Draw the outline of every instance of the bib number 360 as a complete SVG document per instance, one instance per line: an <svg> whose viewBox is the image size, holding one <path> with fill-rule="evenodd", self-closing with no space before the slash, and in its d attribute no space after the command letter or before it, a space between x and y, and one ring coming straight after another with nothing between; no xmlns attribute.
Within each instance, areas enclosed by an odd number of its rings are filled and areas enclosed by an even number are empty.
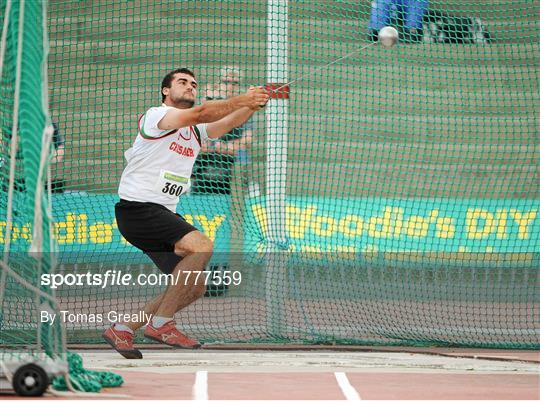
<svg viewBox="0 0 540 402"><path fill-rule="evenodd" d="M159 176L154 185L153 190L157 193L171 201L177 199L181 194L185 193L189 190L190 184L190 178L178 173L173 172L164 170L161 170Z"/></svg>
<svg viewBox="0 0 540 402"><path fill-rule="evenodd" d="M163 192L162 193L176 196L180 196L184 188L182 185L180 185L168 182L164 182L164 186L161 191Z"/></svg>

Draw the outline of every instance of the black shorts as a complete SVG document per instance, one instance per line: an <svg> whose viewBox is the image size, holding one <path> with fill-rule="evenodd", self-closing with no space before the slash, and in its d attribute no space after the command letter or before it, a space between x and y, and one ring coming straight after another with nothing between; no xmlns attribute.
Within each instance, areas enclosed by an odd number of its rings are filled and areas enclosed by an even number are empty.
<svg viewBox="0 0 540 402"><path fill-rule="evenodd" d="M183 217L158 204L121 200L115 206L115 215L119 231L127 241L147 254L162 272L167 274L171 273L182 258L174 253L175 243L189 233L198 229L187 222Z"/></svg>

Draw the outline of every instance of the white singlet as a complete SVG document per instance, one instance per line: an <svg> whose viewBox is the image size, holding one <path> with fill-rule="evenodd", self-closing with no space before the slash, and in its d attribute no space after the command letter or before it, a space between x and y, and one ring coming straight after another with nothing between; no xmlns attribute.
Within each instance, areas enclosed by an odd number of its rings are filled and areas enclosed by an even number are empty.
<svg viewBox="0 0 540 402"><path fill-rule="evenodd" d="M158 123L172 107L164 105L151 108L139 119L138 134L132 147L125 152L127 165L122 174L118 192L120 198L130 201L149 202L160 204L175 212L181 194L185 193L190 188L190 179L195 159L200 151L202 142L209 140L207 133L207 124L203 124L171 130L162 130L157 127Z"/></svg>

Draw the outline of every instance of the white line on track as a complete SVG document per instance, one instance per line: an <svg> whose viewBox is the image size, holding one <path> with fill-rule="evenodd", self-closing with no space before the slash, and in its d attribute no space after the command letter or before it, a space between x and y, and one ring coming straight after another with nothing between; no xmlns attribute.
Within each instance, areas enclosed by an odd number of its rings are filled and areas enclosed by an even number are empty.
<svg viewBox="0 0 540 402"><path fill-rule="evenodd" d="M208 376L208 371L197 371L196 374L195 382L192 389L192 399L197 400L208 400L208 388L207 384Z"/></svg>
<svg viewBox="0 0 540 402"><path fill-rule="evenodd" d="M344 395L346 400L361 400L360 396L356 390L350 383L345 373L343 372L334 372L335 376L339 386L342 391Z"/></svg>

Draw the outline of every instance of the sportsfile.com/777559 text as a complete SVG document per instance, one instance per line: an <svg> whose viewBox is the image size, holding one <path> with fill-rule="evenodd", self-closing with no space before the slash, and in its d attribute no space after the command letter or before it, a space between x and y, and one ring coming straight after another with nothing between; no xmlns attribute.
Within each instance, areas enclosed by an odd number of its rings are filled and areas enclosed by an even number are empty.
<svg viewBox="0 0 540 402"><path fill-rule="evenodd" d="M240 271L221 270L209 271L182 271L175 274L154 273L133 275L129 273L125 273L120 270L108 270L103 273L50 273L42 274L40 278L40 282L42 286L47 286L53 289L63 286L93 286L103 288L110 286L164 286L181 284L186 285L191 285L203 283L207 285L211 284L217 286L223 285L227 286L232 285L236 286L240 284L242 280L242 275Z"/></svg>

